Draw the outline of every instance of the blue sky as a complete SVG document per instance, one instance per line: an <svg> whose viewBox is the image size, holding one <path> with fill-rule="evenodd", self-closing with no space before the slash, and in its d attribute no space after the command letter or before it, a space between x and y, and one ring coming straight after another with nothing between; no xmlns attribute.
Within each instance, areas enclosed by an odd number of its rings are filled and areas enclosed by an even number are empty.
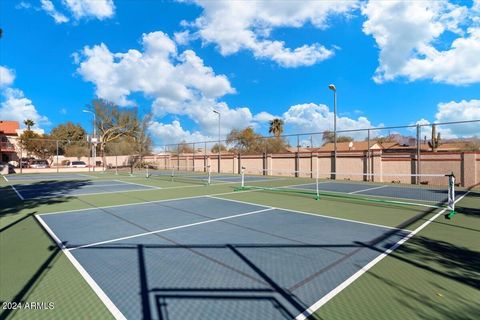
<svg viewBox="0 0 480 320"><path fill-rule="evenodd" d="M151 132L156 144L217 138L217 118L212 109L222 112L222 136L234 128L252 126L266 135L269 120L276 115L284 120L287 133L320 131L331 129L333 96L327 84L336 84L338 96L338 129L353 129L374 126L480 119L480 1L449 2L445 1L339 1L259 1L255 2L187 1L176 2L99 0L21 1L8 0L0 3L1 23L4 33L0 43L0 119L7 120L33 119L47 132L57 124L67 121L78 122L91 131L91 117L81 111L97 96L127 107L137 105L141 111L154 113ZM448 133L452 136L472 135L479 131L478 127L462 126Z"/></svg>

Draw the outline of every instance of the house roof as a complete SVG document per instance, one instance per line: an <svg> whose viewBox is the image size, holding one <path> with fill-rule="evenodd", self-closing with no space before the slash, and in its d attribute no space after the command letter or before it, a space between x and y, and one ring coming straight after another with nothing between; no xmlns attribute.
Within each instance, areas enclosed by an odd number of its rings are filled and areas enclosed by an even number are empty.
<svg viewBox="0 0 480 320"><path fill-rule="evenodd" d="M0 120L0 133L6 135L17 135L17 129L18 131L20 127L18 121L16 121Z"/></svg>

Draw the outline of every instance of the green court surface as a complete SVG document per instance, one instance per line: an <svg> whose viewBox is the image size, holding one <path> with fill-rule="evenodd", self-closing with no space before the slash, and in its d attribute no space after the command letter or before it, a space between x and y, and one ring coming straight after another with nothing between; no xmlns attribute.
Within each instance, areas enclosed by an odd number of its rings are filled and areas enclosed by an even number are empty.
<svg viewBox="0 0 480 320"><path fill-rule="evenodd" d="M39 179L12 181L0 180L0 297L3 306L6 302L53 303L53 307L41 310L1 308L0 319L114 319L110 311L55 242L36 220L35 215L64 211L143 203L154 201L213 195L217 197L259 205L304 212L406 230L411 236L385 256L383 250L378 253L380 258L367 268L362 269L358 276L330 292L331 296L312 307L313 314L307 316L311 319L478 319L480 309L480 189L464 190L456 206L457 213L450 221L444 218L445 209L427 205L419 199L397 203L366 201L360 197L341 197L336 193L328 194L322 193L318 201L310 193L276 192L262 188L237 191L239 183L234 179L219 179L206 186L201 183L163 179L148 179L143 176L134 176L97 173L90 178L84 176L85 182L117 181L116 185L135 184L151 187L140 190L116 190L88 194L62 193L61 189L69 190L76 187L78 182L63 181L55 186L57 192L53 196L21 197L22 189L43 190L52 186L46 179ZM258 186L274 186L281 187L311 183L307 178L283 178L269 181L260 180L252 182Z"/></svg>

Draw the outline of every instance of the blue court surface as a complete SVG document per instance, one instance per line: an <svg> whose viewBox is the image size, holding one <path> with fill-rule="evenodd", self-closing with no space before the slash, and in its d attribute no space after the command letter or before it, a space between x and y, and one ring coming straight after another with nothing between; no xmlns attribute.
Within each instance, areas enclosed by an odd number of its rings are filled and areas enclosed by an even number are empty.
<svg viewBox="0 0 480 320"><path fill-rule="evenodd" d="M31 184L16 184L12 186L19 195L25 199L67 196L77 196L97 194L122 192L141 191L158 189L160 188L151 186L116 180L64 180L60 181L44 181Z"/></svg>
<svg viewBox="0 0 480 320"><path fill-rule="evenodd" d="M319 191L324 192L330 192L346 194L366 195L369 196L393 198L402 201L419 201L428 202L434 204L445 203L448 199L448 194L447 185L443 188L430 188L412 185L377 184L367 183L359 183L337 182L330 181L328 182L320 182L318 185ZM314 183L291 186L295 189L316 190L316 184ZM465 193L465 191L455 191L455 198L459 197Z"/></svg>
<svg viewBox="0 0 480 320"><path fill-rule="evenodd" d="M35 173L31 174L14 174L4 175L5 179L9 181L16 181L23 180L27 181L34 180L40 180L44 181L49 180L62 180L85 179L91 179L96 177L88 174L88 173L83 174L79 173Z"/></svg>
<svg viewBox="0 0 480 320"><path fill-rule="evenodd" d="M204 196L187 198L38 215L38 219L117 319L292 319L302 313L406 235L408 231L264 206L213 197Z"/></svg>

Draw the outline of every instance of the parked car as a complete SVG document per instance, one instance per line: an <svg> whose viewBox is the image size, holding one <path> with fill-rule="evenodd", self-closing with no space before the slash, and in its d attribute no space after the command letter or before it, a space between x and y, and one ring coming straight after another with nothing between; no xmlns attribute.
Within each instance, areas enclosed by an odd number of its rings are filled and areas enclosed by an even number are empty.
<svg viewBox="0 0 480 320"><path fill-rule="evenodd" d="M47 160L35 160L31 163L30 167L33 168L49 168L49 165Z"/></svg>
<svg viewBox="0 0 480 320"><path fill-rule="evenodd" d="M71 161L69 165L69 167L76 168L86 168L87 166L87 164L83 161Z"/></svg>

